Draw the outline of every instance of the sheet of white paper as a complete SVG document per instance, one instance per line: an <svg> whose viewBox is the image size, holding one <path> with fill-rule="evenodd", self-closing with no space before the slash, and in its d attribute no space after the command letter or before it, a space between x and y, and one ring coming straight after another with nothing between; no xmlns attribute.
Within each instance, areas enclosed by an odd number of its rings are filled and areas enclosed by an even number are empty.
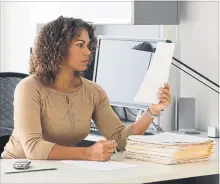
<svg viewBox="0 0 220 184"><path fill-rule="evenodd" d="M173 43L168 43L158 42L157 44L156 51L154 55L148 70L140 87L136 95L133 100L134 102L143 103L150 103L158 104L159 102L157 92L158 92L160 87L164 87L164 83L168 81L168 80L172 58L175 46L175 44Z"/></svg>
<svg viewBox="0 0 220 184"><path fill-rule="evenodd" d="M207 138L198 137L194 136L178 134L174 133L166 132L162 133L149 136L133 135L129 136L129 139L143 142L147 143L158 144L197 144L204 143L208 141L213 141L213 139Z"/></svg>
<svg viewBox="0 0 220 184"><path fill-rule="evenodd" d="M80 161L66 160L62 160L64 161L59 161L62 163L77 167L78 167L91 170L98 170L102 171L109 170L115 170L129 168L133 167L137 167L138 165L129 164L120 162L112 161L103 162L91 161Z"/></svg>

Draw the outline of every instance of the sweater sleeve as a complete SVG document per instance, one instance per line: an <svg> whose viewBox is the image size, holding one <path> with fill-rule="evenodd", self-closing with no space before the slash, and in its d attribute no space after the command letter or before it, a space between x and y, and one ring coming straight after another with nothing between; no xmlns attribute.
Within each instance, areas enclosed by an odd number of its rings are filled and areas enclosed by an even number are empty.
<svg viewBox="0 0 220 184"><path fill-rule="evenodd" d="M28 159L34 159L43 160L47 159L50 152L55 143L48 142L42 139L42 130L40 117L41 109L40 91L38 86L32 81L25 80L25 79L19 83L16 87L14 95L14 122L15 130L17 134L23 148L25 154Z"/></svg>
<svg viewBox="0 0 220 184"><path fill-rule="evenodd" d="M93 119L97 127L107 140L116 140L118 145L117 148L122 151L125 149L126 144L126 140L129 135L132 135L132 125L126 126L123 124L113 110L111 106L108 98L106 92L102 89L101 88L99 99L93 114Z"/></svg>

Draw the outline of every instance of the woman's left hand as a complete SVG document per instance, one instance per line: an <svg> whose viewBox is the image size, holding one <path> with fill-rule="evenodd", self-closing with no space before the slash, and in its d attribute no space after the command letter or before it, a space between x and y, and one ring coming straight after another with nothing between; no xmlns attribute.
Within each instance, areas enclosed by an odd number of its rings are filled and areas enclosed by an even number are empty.
<svg viewBox="0 0 220 184"><path fill-rule="evenodd" d="M157 115L160 111L165 109L171 102L171 89L169 84L165 83L164 86L165 87L160 88L158 94L158 98L159 96L160 102L157 104L151 104L149 108L149 110L150 110L152 114Z"/></svg>

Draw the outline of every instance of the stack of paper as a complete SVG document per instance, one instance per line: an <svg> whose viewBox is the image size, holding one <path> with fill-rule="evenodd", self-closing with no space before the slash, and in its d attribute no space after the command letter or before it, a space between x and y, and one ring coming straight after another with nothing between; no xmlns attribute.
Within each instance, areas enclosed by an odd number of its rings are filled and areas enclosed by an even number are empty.
<svg viewBox="0 0 220 184"><path fill-rule="evenodd" d="M163 164L176 164L193 162L206 160L209 159L213 151L215 143L213 139L197 137L166 132L160 134L143 136L139 135L133 135L128 137L127 141L126 150L124 153L125 158L136 159L141 160L150 161Z"/></svg>

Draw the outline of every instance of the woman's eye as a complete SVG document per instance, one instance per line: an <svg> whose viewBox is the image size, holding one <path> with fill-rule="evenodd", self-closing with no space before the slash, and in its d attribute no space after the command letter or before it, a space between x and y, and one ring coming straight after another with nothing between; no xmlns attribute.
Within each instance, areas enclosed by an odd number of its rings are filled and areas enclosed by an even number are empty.
<svg viewBox="0 0 220 184"><path fill-rule="evenodd" d="M83 47L83 43L81 43L76 45L81 48Z"/></svg>

